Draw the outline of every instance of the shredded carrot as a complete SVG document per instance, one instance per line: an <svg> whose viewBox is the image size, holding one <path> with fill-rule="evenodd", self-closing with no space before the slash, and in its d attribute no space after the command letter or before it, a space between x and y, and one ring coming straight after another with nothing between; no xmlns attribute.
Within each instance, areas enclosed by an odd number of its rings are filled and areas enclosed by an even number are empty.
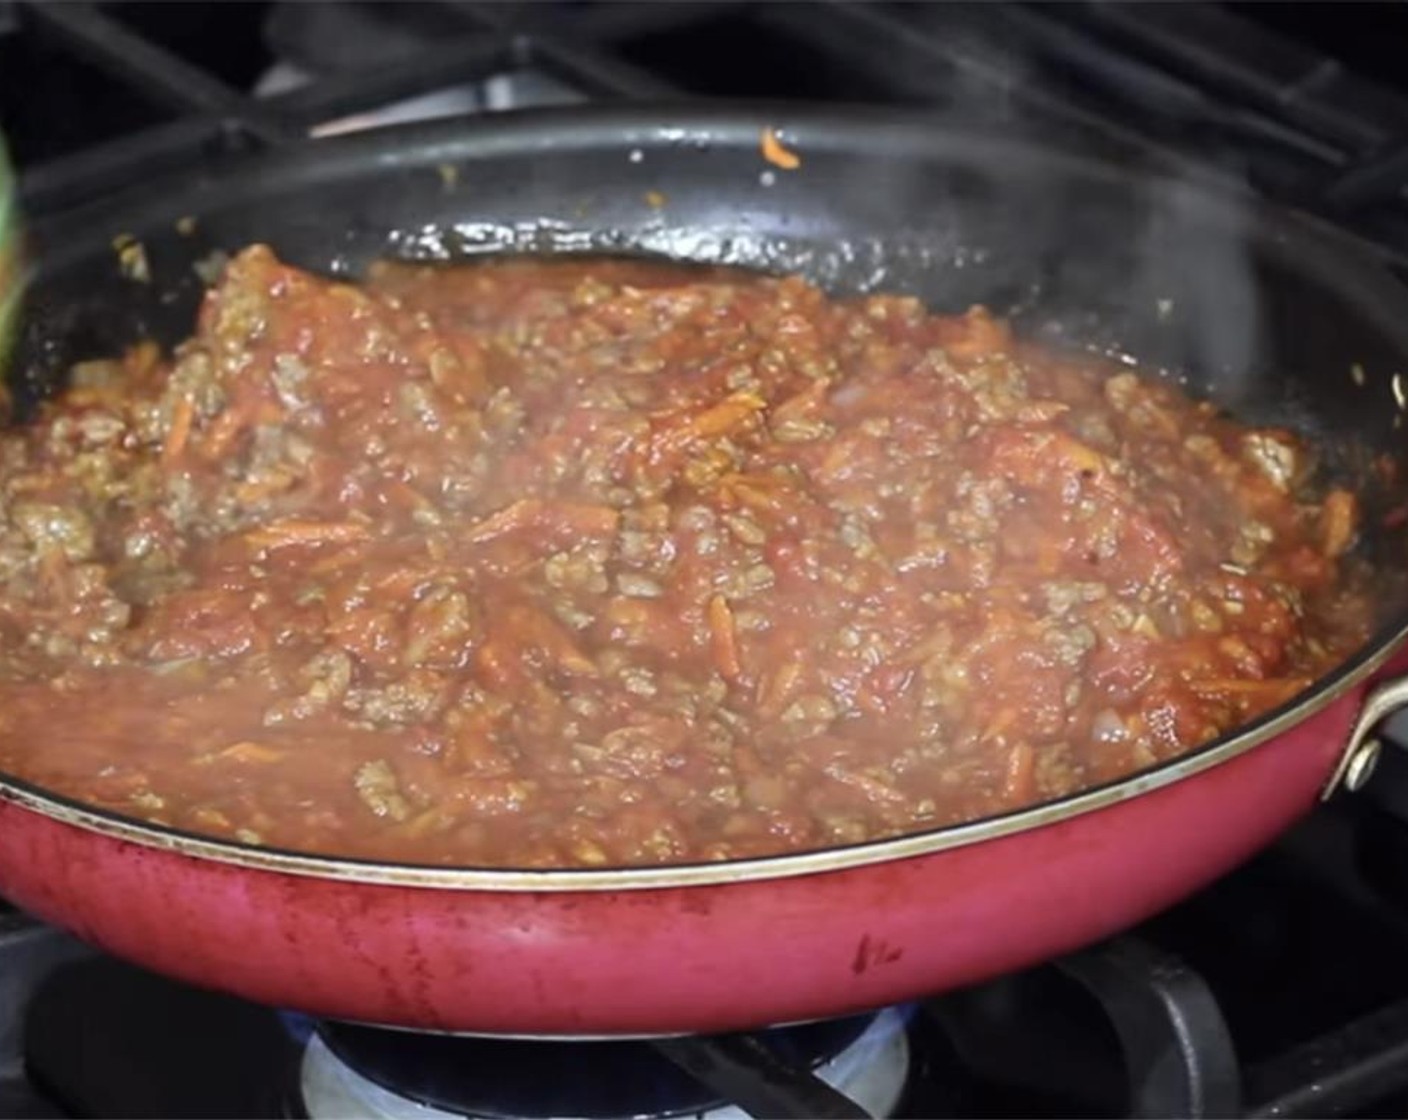
<svg viewBox="0 0 1408 1120"><path fill-rule="evenodd" d="M715 405L668 421L656 438L658 446L664 451L676 451L699 439L704 439L728 433L756 413L766 408L767 401L757 394L746 390L733 393Z"/></svg>
<svg viewBox="0 0 1408 1120"><path fill-rule="evenodd" d="M296 480L292 474L286 471L270 471L264 478L256 482L246 481L235 487L235 496L242 504L249 505L267 496L284 491L290 488Z"/></svg>
<svg viewBox="0 0 1408 1120"><path fill-rule="evenodd" d="M609 506L590 503L549 502L544 505L544 523L556 531L587 535L613 535L620 524L621 515L619 511Z"/></svg>
<svg viewBox="0 0 1408 1120"><path fill-rule="evenodd" d="M207 431L202 450L205 458L213 461L222 457L238 433L245 425L245 418L237 411L231 408L224 411L211 423Z"/></svg>
<svg viewBox="0 0 1408 1120"><path fill-rule="evenodd" d="M397 828L398 833L405 838L412 839L418 838L454 823L456 817L441 806L436 806L412 818Z"/></svg>
<svg viewBox="0 0 1408 1120"><path fill-rule="evenodd" d="M209 807L203 806L192 813L193 818L206 828L225 829L230 828L231 823L227 815Z"/></svg>
<svg viewBox="0 0 1408 1120"><path fill-rule="evenodd" d="M784 146L773 128L767 127L762 130L760 147L763 157L770 163L784 170L797 170L801 165L801 158L793 151Z"/></svg>
<svg viewBox="0 0 1408 1120"><path fill-rule="evenodd" d="M237 436L246 429L254 426L267 417L271 406L257 395L242 393L232 399L207 428L200 448L203 458L209 461L217 461L225 455ZM276 412L273 418L275 422L280 418Z"/></svg>
<svg viewBox="0 0 1408 1120"><path fill-rule="evenodd" d="M532 522L541 509L542 503L540 499L519 499L518 500L471 525L463 537L469 543L482 543L516 530Z"/></svg>
<svg viewBox="0 0 1408 1120"><path fill-rule="evenodd" d="M413 595L418 586L443 575L438 569L421 566L396 567L373 584L377 592L396 597Z"/></svg>
<svg viewBox="0 0 1408 1120"><path fill-rule="evenodd" d="M770 414L771 424L775 426L794 417L802 416L824 404L831 387L831 382L825 379L818 379L806 388L775 405Z"/></svg>
<svg viewBox="0 0 1408 1120"><path fill-rule="evenodd" d="M160 347L149 339L138 343L129 348L124 357L124 364L131 373L138 375L149 372L158 364L162 356Z"/></svg>
<svg viewBox="0 0 1408 1120"><path fill-rule="evenodd" d="M774 713L781 712L793 697L803 677L804 667L800 661L787 661L775 673L761 681L759 688L758 707L765 712Z"/></svg>
<svg viewBox="0 0 1408 1120"><path fill-rule="evenodd" d="M735 743L731 751L731 757L734 769L743 778L766 774L768 770L757 750L746 743Z"/></svg>
<svg viewBox="0 0 1408 1120"><path fill-rule="evenodd" d="M194 417L194 402L187 396L179 396L174 404L171 423L161 454L161 461L166 467L174 464L179 458L188 441Z"/></svg>
<svg viewBox="0 0 1408 1120"><path fill-rule="evenodd" d="M866 774L832 762L824 768L824 772L834 780L850 787L860 793L869 801L875 804L901 804L905 799L904 795L891 786Z"/></svg>
<svg viewBox="0 0 1408 1120"><path fill-rule="evenodd" d="M327 543L349 543L367 539L370 535L370 530L364 523L350 521L334 522L313 521L291 518L274 522L246 534L246 540L256 549L275 550L287 547L316 545Z"/></svg>
<svg viewBox="0 0 1408 1120"><path fill-rule="evenodd" d="M944 350L951 355L970 358L997 353L1010 353L1013 342L1013 335L1006 321L995 317L985 307L975 306L963 316L945 321L941 332Z"/></svg>
<svg viewBox="0 0 1408 1120"><path fill-rule="evenodd" d="M1003 795L1007 802L1013 804L1024 804L1035 798L1035 753L1029 743L1018 743L1010 753L1004 778Z"/></svg>
<svg viewBox="0 0 1408 1120"><path fill-rule="evenodd" d="M479 647L474 654L474 662L478 676L492 686L498 688L510 687L523 678L522 664L501 636L491 634Z"/></svg>
<svg viewBox="0 0 1408 1120"><path fill-rule="evenodd" d="M1321 527L1324 554L1332 558L1337 557L1347 551L1354 541L1359 517L1358 504L1354 494L1344 490L1332 490L1325 498L1321 511Z"/></svg>
<svg viewBox="0 0 1408 1120"><path fill-rule="evenodd" d="M982 734L983 739L995 739L1018 722L1019 712L1013 708L1005 708L987 725Z"/></svg>
<svg viewBox="0 0 1408 1120"><path fill-rule="evenodd" d="M715 663L721 675L728 680L735 680L743 673L739 655L734 616L724 596L715 595L708 602L708 619L711 636L711 644Z"/></svg>
<svg viewBox="0 0 1408 1120"><path fill-rule="evenodd" d="M551 502L531 498L518 500L469 526L463 539L470 543L483 543L525 528L538 527L560 532L579 533L587 535L613 533L619 522L621 513L609 506L586 503Z"/></svg>
<svg viewBox="0 0 1408 1120"><path fill-rule="evenodd" d="M947 652L952 644L952 637L947 631L938 631L921 640L907 650L897 655L894 660L897 666L912 668L921 665L935 655Z"/></svg>
<svg viewBox="0 0 1408 1120"><path fill-rule="evenodd" d="M338 571L355 563L365 562L368 550L355 544L322 557L309 564L307 569L311 574L322 575Z"/></svg>
<svg viewBox="0 0 1408 1120"><path fill-rule="evenodd" d="M67 604L69 600L66 574L69 569L61 550L51 547L39 550L38 565L41 585L51 598Z"/></svg>
<svg viewBox="0 0 1408 1120"><path fill-rule="evenodd" d="M529 605L517 605L504 611L503 623L480 646L475 655L475 664L479 672L497 687L520 685L525 681L524 655L532 649L549 658L565 671L580 676L596 676L599 672L594 662L577 647L568 633L549 616Z"/></svg>
<svg viewBox="0 0 1408 1120"><path fill-rule="evenodd" d="M420 510L434 510L433 503L408 483L393 479L382 483L382 492L388 500L397 502L405 509L413 511Z"/></svg>
<svg viewBox="0 0 1408 1120"><path fill-rule="evenodd" d="M1044 453L1061 462L1073 471L1084 471L1099 474L1107 473L1111 462L1095 448L1075 437L1058 431Z"/></svg>
<svg viewBox="0 0 1408 1120"><path fill-rule="evenodd" d="M720 478L717 484L720 490L731 502L749 507L756 510L779 512L787 508L791 484L785 479L759 473L729 473Z"/></svg>
<svg viewBox="0 0 1408 1120"><path fill-rule="evenodd" d="M509 627L526 645L536 647L568 671L579 675L594 676L598 673L595 663L581 651L566 630L549 615L535 607L523 605L511 609L508 613Z"/></svg>
<svg viewBox="0 0 1408 1120"><path fill-rule="evenodd" d="M253 741L239 741L217 753L220 757L240 762L253 763L271 763L279 760L284 755L281 751Z"/></svg>

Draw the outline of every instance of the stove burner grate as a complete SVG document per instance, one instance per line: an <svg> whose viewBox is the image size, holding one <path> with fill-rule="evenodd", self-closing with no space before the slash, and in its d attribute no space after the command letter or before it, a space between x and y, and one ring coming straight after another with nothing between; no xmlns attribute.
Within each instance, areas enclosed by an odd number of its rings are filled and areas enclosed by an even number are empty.
<svg viewBox="0 0 1408 1120"><path fill-rule="evenodd" d="M335 1023L322 1023L304 1051L292 1114L313 1119L361 1116L397 1120L405 1118L475 1117L496 1120L618 1120L622 1118L704 1117L708 1120L739 1120L750 1115L855 1118L892 1116L901 1099L909 1071L908 1008L889 1008L877 1014L738 1035L641 1040L528 1040L422 1034Z"/></svg>

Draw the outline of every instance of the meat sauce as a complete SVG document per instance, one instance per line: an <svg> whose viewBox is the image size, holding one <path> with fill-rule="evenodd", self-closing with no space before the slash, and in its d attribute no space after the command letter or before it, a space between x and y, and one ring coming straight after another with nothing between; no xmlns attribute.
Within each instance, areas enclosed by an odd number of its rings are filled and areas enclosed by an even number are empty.
<svg viewBox="0 0 1408 1120"><path fill-rule="evenodd" d="M1310 492L1311 455L1290 432L1244 427L1165 383L1097 360L1023 346L984 311L939 317L908 297L833 300L802 281L620 261L509 261L451 268L380 264L360 286L306 275L256 246L235 257L204 303L195 335L166 360L147 345L114 362L87 363L35 421L0 435L0 767L44 787L150 821L279 848L445 865L520 867L632 865L727 859L865 841L981 817L1073 792L1182 754L1292 697L1366 640L1368 603L1346 562L1359 514L1349 491Z"/></svg>

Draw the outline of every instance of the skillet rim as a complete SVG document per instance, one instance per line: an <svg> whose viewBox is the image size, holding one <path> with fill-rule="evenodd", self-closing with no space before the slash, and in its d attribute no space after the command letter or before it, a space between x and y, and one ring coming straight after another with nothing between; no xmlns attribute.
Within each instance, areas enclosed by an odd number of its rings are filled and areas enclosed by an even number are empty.
<svg viewBox="0 0 1408 1120"><path fill-rule="evenodd" d="M938 162L1032 167L1120 186L1191 190L1203 204L1246 223L1247 239L1273 255L1315 262L1315 276L1361 310L1408 355L1408 292L1383 268L1376 250L1318 219L1265 203L1226 179L1190 170L1182 159L1156 154L1150 160L1159 171L1133 168L1020 139L972 133L939 122L923 111L755 102L618 103L510 111L397 126L319 140L172 175L151 185L42 219L30 229L41 250L37 277L91 255L115 235L166 224L237 195L249 200L360 174L380 174L533 153L663 147L700 142L719 149L756 148L763 127L786 128L788 143L804 157L809 150L902 159L917 165ZM1408 609L1405 605L1353 655L1296 697L1236 731L1157 766L1051 801L985 818L863 843L739 860L635 867L522 869L445 866L323 855L220 839L97 808L0 771L0 799L68 825L133 844L254 870L375 885L500 892L570 892L684 888L797 877L931 855L1070 820L1184 781L1267 743L1364 685L1408 639Z"/></svg>

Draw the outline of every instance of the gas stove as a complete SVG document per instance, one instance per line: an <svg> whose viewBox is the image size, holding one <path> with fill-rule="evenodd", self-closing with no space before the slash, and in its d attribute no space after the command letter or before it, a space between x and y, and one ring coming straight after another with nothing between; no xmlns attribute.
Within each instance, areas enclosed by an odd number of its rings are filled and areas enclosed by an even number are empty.
<svg viewBox="0 0 1408 1120"><path fill-rule="evenodd" d="M171 982L106 956L17 911L0 908L0 1116L616 1117L697 1116L1364 1116L1408 1113L1408 754L1390 749L1368 789L1322 808L1267 852L1207 890L1122 937L1020 974L852 1019L715 1037L558 1040L450 1037L310 1020ZM1194 174L1232 180L1345 227L1371 244L1393 270L1408 269L1408 96L1393 49L1408 18L1389 6L1334 13L1334 5L911 5L824 3L417 3L48 4L0 0L0 124L20 166L26 211L49 216L179 167L406 120L590 100L724 95L921 106L962 127L1004 131L1120 160L1155 153Z"/></svg>

